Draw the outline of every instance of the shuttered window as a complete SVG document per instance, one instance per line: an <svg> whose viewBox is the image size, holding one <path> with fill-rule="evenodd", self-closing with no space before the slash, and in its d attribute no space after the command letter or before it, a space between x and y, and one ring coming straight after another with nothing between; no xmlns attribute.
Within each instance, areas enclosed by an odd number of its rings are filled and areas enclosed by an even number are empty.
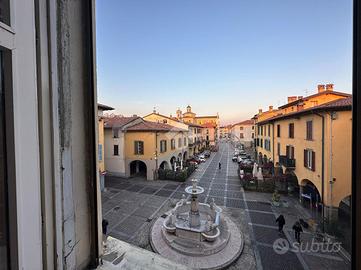
<svg viewBox="0 0 361 270"><path fill-rule="evenodd" d="M289 145L287 145L286 148L286 154L287 158L292 159L294 159L294 147Z"/></svg>
<svg viewBox="0 0 361 270"><path fill-rule="evenodd" d="M305 149L304 152L304 167L305 167L313 171L315 171L315 163L316 161L315 156L315 152L310 149Z"/></svg>
<svg viewBox="0 0 361 270"><path fill-rule="evenodd" d="M171 139L171 148L173 151L176 147L175 139Z"/></svg>
<svg viewBox="0 0 361 270"><path fill-rule="evenodd" d="M294 138L294 123L290 123L289 126L289 138Z"/></svg>
<svg viewBox="0 0 361 270"><path fill-rule="evenodd" d="M277 137L280 137L281 135L281 129L279 128L281 128L279 124L277 126Z"/></svg>
<svg viewBox="0 0 361 270"><path fill-rule="evenodd" d="M160 152L163 153L167 151L167 141L165 140L161 140L160 143Z"/></svg>
<svg viewBox="0 0 361 270"><path fill-rule="evenodd" d="M306 139L308 140L312 140L313 138L313 121L307 121L306 124Z"/></svg>
<svg viewBox="0 0 361 270"><path fill-rule="evenodd" d="M135 141L134 144L134 151L135 155L144 155L144 142L142 141Z"/></svg>
<svg viewBox="0 0 361 270"><path fill-rule="evenodd" d="M118 145L114 145L113 148L113 154L114 156L118 156L119 154L119 146Z"/></svg>

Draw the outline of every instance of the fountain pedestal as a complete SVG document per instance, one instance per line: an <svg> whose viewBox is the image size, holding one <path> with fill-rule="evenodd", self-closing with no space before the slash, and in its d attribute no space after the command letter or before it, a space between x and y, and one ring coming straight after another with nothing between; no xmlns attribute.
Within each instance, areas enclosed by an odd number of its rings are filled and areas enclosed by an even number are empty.
<svg viewBox="0 0 361 270"><path fill-rule="evenodd" d="M192 268L203 269L220 269L233 262L239 256L242 251L243 245L243 238L235 224L227 217L221 215L222 209L215 204L213 199L212 204L199 203L197 196L205 192L202 187L197 186L197 180L192 180L192 186L186 187L185 192L191 195L190 202L184 198L179 201L167 217L160 217L154 224L151 231L151 244L153 249L165 257L178 262L184 263Z"/></svg>

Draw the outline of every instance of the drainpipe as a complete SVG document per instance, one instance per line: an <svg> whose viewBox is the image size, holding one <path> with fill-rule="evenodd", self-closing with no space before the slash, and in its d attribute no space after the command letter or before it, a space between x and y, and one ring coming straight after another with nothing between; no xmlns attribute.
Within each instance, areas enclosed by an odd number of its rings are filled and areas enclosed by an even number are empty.
<svg viewBox="0 0 361 270"><path fill-rule="evenodd" d="M321 182L321 187L322 199L321 197L322 205L322 231L325 232L324 217L324 145L325 127L325 119L324 115L318 113L314 113L317 115L322 118L322 163Z"/></svg>
<svg viewBox="0 0 361 270"><path fill-rule="evenodd" d="M329 176L330 192L330 211L332 215L333 209L332 201L333 193L332 195L333 189L333 183L334 183L333 179L332 170L333 156L332 139L332 125L334 118L334 112L330 112L330 149L330 157L329 172L330 178Z"/></svg>

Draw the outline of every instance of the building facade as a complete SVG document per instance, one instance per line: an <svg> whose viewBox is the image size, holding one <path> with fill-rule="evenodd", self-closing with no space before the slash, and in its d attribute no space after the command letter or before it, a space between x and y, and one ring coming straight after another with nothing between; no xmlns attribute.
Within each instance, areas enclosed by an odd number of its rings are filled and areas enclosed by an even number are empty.
<svg viewBox="0 0 361 270"><path fill-rule="evenodd" d="M245 147L252 147L253 145L254 139L255 137L255 133L254 128L255 130L254 120L250 119L251 120L246 120L235 124L231 126L230 133L232 141L236 143L238 142L242 143Z"/></svg>
<svg viewBox="0 0 361 270"><path fill-rule="evenodd" d="M295 177L300 188L300 198L315 205L324 203L326 215L334 216L341 204L349 202L351 191L351 140L352 118L351 113L352 97L348 94L336 92L332 93L332 86L318 86L319 93L306 98L300 97L279 108L277 115L261 120L257 119L256 132L257 159L260 163L271 162L276 166L280 166L284 172Z"/></svg>
<svg viewBox="0 0 361 270"><path fill-rule="evenodd" d="M149 180L153 180L157 178L157 171L159 168L168 169L175 169L183 164L188 157L188 130L179 128L163 123L147 121L139 117L122 117L117 116L105 120L105 162L106 170L109 174L117 176L126 177L142 176Z"/></svg>
<svg viewBox="0 0 361 270"><path fill-rule="evenodd" d="M102 191L104 188L104 180L106 172L105 168L104 157L104 111L108 111L113 110L115 109L111 107L103 104L98 103L98 167L99 171L100 187Z"/></svg>
<svg viewBox="0 0 361 270"><path fill-rule="evenodd" d="M197 116L197 114L193 112L191 106L187 106L186 111L184 114L179 108L176 112L176 118L181 121L185 123L197 124L198 125L203 127L203 132L206 137L208 133L208 145L216 145L218 141L219 135L219 130L220 124L219 115L199 116Z"/></svg>

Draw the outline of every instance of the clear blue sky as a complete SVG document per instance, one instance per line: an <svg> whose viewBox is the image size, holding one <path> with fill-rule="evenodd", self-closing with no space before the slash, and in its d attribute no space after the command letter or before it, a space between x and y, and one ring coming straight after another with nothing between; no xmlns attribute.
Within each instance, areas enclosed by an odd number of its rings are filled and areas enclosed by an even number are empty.
<svg viewBox="0 0 361 270"><path fill-rule="evenodd" d="M288 95L302 95L314 93L318 83L334 83L336 91L351 92L352 52L352 0L181 0L98 0L96 9L97 21L97 56L98 96L99 102L115 107L117 112L125 115L136 114L142 116L152 111L155 106L160 113L174 115L177 108L184 109L189 103L197 114L214 114L219 112L222 123L243 120L251 117L261 108L265 109L270 105L278 106L285 103Z"/></svg>

